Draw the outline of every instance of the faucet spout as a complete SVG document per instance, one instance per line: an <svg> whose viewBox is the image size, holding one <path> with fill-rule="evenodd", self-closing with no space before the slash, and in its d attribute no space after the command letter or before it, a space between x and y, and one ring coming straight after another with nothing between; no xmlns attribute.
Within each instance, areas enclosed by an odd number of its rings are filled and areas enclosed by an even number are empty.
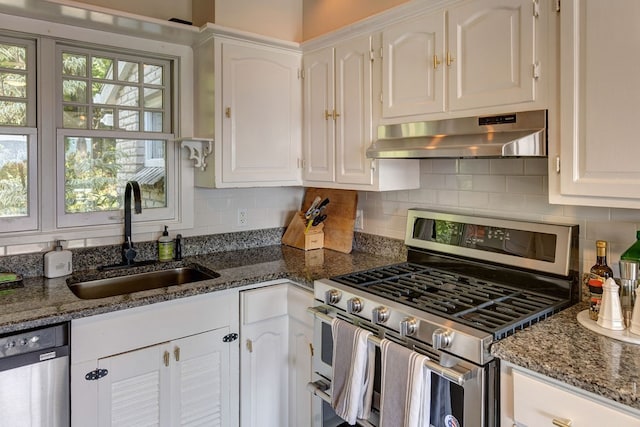
<svg viewBox="0 0 640 427"><path fill-rule="evenodd" d="M126 184L124 198L124 219L125 223L124 228L124 241L122 250L123 264L132 265L137 253L132 242L131 221L131 198L133 193L135 213L140 214L142 210L141 193L139 184L135 181L128 181Z"/></svg>

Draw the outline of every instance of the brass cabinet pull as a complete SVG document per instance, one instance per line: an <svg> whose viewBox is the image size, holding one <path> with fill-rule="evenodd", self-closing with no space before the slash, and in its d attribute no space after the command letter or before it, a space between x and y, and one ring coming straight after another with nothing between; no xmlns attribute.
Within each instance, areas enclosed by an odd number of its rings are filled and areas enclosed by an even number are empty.
<svg viewBox="0 0 640 427"><path fill-rule="evenodd" d="M230 107L226 107L225 110L225 115L227 118L231 118L231 109Z"/></svg>
<svg viewBox="0 0 640 427"><path fill-rule="evenodd" d="M309 343L310 353L311 357L313 357L314 353L314 348L312 343Z"/></svg>
<svg viewBox="0 0 640 427"><path fill-rule="evenodd" d="M325 120L330 120L328 119L333 118L334 122L337 118L337 117L341 117L339 116L341 115L334 110L333 111L325 110Z"/></svg>
<svg viewBox="0 0 640 427"><path fill-rule="evenodd" d="M446 57L446 62L447 66L449 66L453 63L455 59L452 57L450 52L448 50Z"/></svg>
<svg viewBox="0 0 640 427"><path fill-rule="evenodd" d="M249 339L247 339L246 343L246 347L249 352L252 353L253 350L252 345L252 341Z"/></svg>
<svg viewBox="0 0 640 427"><path fill-rule="evenodd" d="M180 347L177 347L177 345L174 349L174 356L176 361L179 361L180 359Z"/></svg>
<svg viewBox="0 0 640 427"><path fill-rule="evenodd" d="M439 64L440 66L441 62L438 58L438 56L434 54L433 57L433 66L434 70L437 70Z"/></svg>
<svg viewBox="0 0 640 427"><path fill-rule="evenodd" d="M553 420L552 418L552 423L554 426L561 427L571 427L572 421L568 419L562 419L554 418Z"/></svg>
<svg viewBox="0 0 640 427"><path fill-rule="evenodd" d="M167 368L169 366L170 360L170 353L167 351L165 351L163 355L164 364Z"/></svg>

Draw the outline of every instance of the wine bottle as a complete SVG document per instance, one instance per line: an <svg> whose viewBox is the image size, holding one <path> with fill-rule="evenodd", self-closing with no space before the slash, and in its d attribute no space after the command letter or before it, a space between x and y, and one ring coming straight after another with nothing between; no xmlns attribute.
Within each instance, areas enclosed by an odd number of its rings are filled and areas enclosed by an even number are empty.
<svg viewBox="0 0 640 427"><path fill-rule="evenodd" d="M599 310L603 291L602 286L607 278L613 277L613 271L607 264L607 242L599 239L596 243L596 262L590 269L589 279L588 282L590 293L590 319L597 320Z"/></svg>

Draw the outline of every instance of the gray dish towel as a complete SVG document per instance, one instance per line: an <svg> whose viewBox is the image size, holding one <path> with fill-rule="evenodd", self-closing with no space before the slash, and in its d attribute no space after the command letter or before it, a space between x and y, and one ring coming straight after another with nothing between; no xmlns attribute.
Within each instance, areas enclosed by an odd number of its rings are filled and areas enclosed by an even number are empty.
<svg viewBox="0 0 640 427"><path fill-rule="evenodd" d="M382 374L380 427L429 427L430 407L431 371L423 364L429 358L384 338L381 343L381 366Z"/></svg>
<svg viewBox="0 0 640 427"><path fill-rule="evenodd" d="M371 332L355 327L349 323L336 318L332 321L333 344L333 359L332 398L331 405L336 414L351 424L355 424L357 418L364 419L369 418L372 398L375 355L375 346L367 340Z"/></svg>

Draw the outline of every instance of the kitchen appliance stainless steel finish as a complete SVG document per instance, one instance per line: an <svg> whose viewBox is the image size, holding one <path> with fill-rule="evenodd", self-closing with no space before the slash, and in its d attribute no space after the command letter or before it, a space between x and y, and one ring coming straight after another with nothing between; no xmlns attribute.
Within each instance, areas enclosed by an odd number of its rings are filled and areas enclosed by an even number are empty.
<svg viewBox="0 0 640 427"><path fill-rule="evenodd" d="M459 118L431 121L384 125L378 126L378 138L367 150L367 157L372 158L428 158L523 157L547 157L547 110L531 111L512 113L491 116Z"/></svg>
<svg viewBox="0 0 640 427"><path fill-rule="evenodd" d="M11 426L68 427L70 422L69 369L68 324L63 324L40 329L27 331L7 336L0 337L0 426Z"/></svg>
<svg viewBox="0 0 640 427"><path fill-rule="evenodd" d="M315 314L314 347L320 350L314 354L315 381L309 385L311 392L329 401L332 370L332 343L330 322L336 317L372 331L374 342L387 338L428 356L427 366L432 372L432 414L437 413L443 401L449 402L448 416L463 427L488 427L498 425L499 363L489 354L492 343L545 318L579 300L578 249L578 226L572 226L472 216L413 209L409 211L405 241L408 247L407 262L316 281L313 288L317 306L309 309ZM323 426L333 426L331 409L325 404ZM377 425L376 396L372 420L362 421L362 425ZM432 425L440 427L444 421L432 415Z"/></svg>

